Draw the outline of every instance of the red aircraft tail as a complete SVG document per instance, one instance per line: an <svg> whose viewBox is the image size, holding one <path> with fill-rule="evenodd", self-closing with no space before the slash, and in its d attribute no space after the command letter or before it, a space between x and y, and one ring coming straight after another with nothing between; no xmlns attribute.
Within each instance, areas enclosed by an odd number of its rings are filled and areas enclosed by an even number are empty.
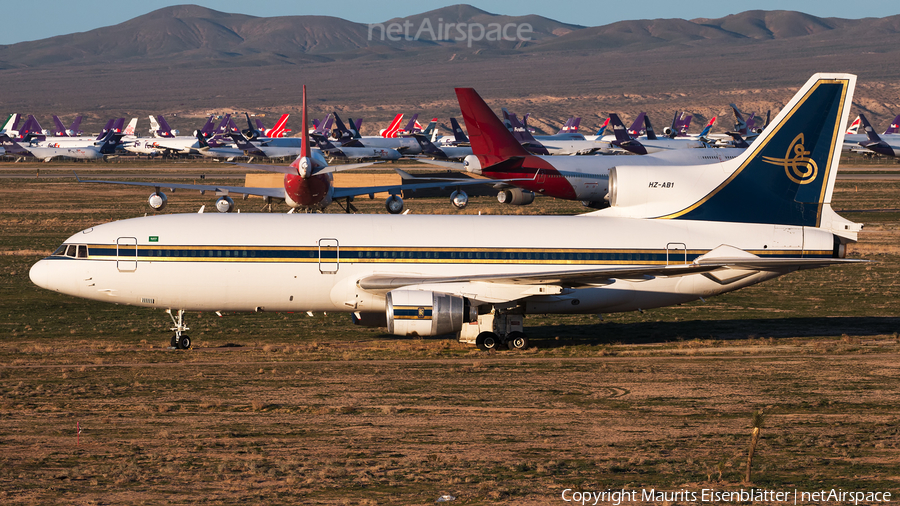
<svg viewBox="0 0 900 506"><path fill-rule="evenodd" d="M526 157L531 154L517 141L500 120L473 88L455 88L459 103L467 128L473 154L480 155L496 156L505 159L512 157Z"/></svg>

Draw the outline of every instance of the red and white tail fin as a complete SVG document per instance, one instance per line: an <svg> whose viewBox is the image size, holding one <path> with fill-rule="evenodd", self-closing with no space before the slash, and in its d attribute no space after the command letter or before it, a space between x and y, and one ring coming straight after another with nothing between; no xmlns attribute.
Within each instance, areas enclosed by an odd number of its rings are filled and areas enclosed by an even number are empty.
<svg viewBox="0 0 900 506"><path fill-rule="evenodd" d="M272 128L266 132L266 135L273 138L278 137L283 137L285 132L290 131L285 128L287 121L289 117L289 114L283 114L281 117Z"/></svg>
<svg viewBox="0 0 900 506"><path fill-rule="evenodd" d="M857 116L845 133L848 134L858 134L858 132L861 122L861 120L859 116Z"/></svg>
<svg viewBox="0 0 900 506"><path fill-rule="evenodd" d="M388 127L381 132L381 136L385 138L392 138L397 137L397 132L399 131L401 122L403 117L403 113L396 115Z"/></svg>
<svg viewBox="0 0 900 506"><path fill-rule="evenodd" d="M132 118L128 125L127 126L124 131L125 136L134 136L138 118Z"/></svg>

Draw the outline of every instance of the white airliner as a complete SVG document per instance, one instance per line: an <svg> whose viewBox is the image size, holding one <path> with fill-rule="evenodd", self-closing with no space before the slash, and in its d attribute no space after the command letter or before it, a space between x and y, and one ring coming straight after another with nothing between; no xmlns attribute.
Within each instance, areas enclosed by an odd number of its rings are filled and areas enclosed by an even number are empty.
<svg viewBox="0 0 900 506"><path fill-rule="evenodd" d="M848 74L815 74L743 155L726 163L691 167L632 167L611 173L612 207L580 216L472 216L285 214L191 214L142 217L98 225L72 235L54 254L34 264L29 274L36 286L99 301L172 310L175 347L190 347L184 311L342 311L354 313L359 322L386 325L390 333L401 335L440 335L454 332L484 349L527 346L527 338L520 328L526 313L605 313L667 306L721 294L798 270L845 262L846 243L855 242L862 226L837 216L830 204L856 76ZM472 135L486 135L484 130L470 127Z"/></svg>

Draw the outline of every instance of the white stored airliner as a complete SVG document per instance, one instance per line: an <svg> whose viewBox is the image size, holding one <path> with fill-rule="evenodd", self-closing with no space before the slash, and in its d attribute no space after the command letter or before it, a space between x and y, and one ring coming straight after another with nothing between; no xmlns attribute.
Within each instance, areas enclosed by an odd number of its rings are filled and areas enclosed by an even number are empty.
<svg viewBox="0 0 900 506"><path fill-rule="evenodd" d="M688 167L632 167L611 173L611 208L577 216L457 216L294 214L195 214L148 216L98 225L71 236L57 251L33 266L29 274L35 285L70 295L122 304L169 309L174 323L173 346L190 347L184 311L342 311L354 313L358 322L386 325L390 333L401 335L436 335L454 333L484 349L528 346L521 322L530 313L598 313L636 310L678 304L735 290L795 271L845 262L846 243L855 242L862 226L837 216L830 204L856 76L848 74L815 74L743 155L722 164ZM470 134L489 136L491 131L472 127Z"/></svg>

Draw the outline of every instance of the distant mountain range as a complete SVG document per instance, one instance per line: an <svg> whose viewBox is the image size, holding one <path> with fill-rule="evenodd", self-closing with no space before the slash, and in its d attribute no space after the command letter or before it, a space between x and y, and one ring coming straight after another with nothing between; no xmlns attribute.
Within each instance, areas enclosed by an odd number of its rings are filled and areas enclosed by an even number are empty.
<svg viewBox="0 0 900 506"><path fill-rule="evenodd" d="M658 110L692 106L700 117L717 113L729 102L750 102L751 107L776 109L815 71L846 71L860 75L857 104L877 121L900 109L899 45L900 17L849 19L821 18L793 11L749 11L717 19L663 19L624 21L597 27L572 25L539 16L501 16L466 5L457 5L370 25L324 16L259 17L225 13L193 5L166 7L117 25L35 41L0 46L0 111L97 115L167 113L194 116L210 111L231 109L279 112L297 110L299 85L309 84L313 107L361 112L378 123L397 111L416 108L426 114L458 114L452 87L473 85L486 97L522 107L551 119L571 114L598 117L607 111ZM460 24L473 30L528 26L524 40L459 40ZM405 32L389 32L390 27L405 27Z"/></svg>
<svg viewBox="0 0 900 506"><path fill-rule="evenodd" d="M646 50L677 47L715 47L757 44L763 41L795 39L798 44L828 40L866 39L895 45L900 29L900 16L858 19L821 18L793 11L749 11L717 19L664 19L623 21L599 27L586 27L567 24L539 16L505 16L492 14L468 5L455 5L403 18L395 18L371 26L334 17L312 16L259 17L226 13L194 5L183 5L163 8L117 25L35 41L0 46L0 69L30 68L65 65L126 64L137 62L144 64L189 62L193 65L216 66L225 62L232 66L256 66L263 64L322 62L351 59L425 58L468 47L467 31L456 29L458 25L528 25L532 28L523 34L529 41L503 41L473 40L470 45L477 50L508 54L526 54L551 51L571 51ZM405 32L390 34L385 29L392 24L407 27ZM478 29L472 29L474 36L481 35Z"/></svg>

